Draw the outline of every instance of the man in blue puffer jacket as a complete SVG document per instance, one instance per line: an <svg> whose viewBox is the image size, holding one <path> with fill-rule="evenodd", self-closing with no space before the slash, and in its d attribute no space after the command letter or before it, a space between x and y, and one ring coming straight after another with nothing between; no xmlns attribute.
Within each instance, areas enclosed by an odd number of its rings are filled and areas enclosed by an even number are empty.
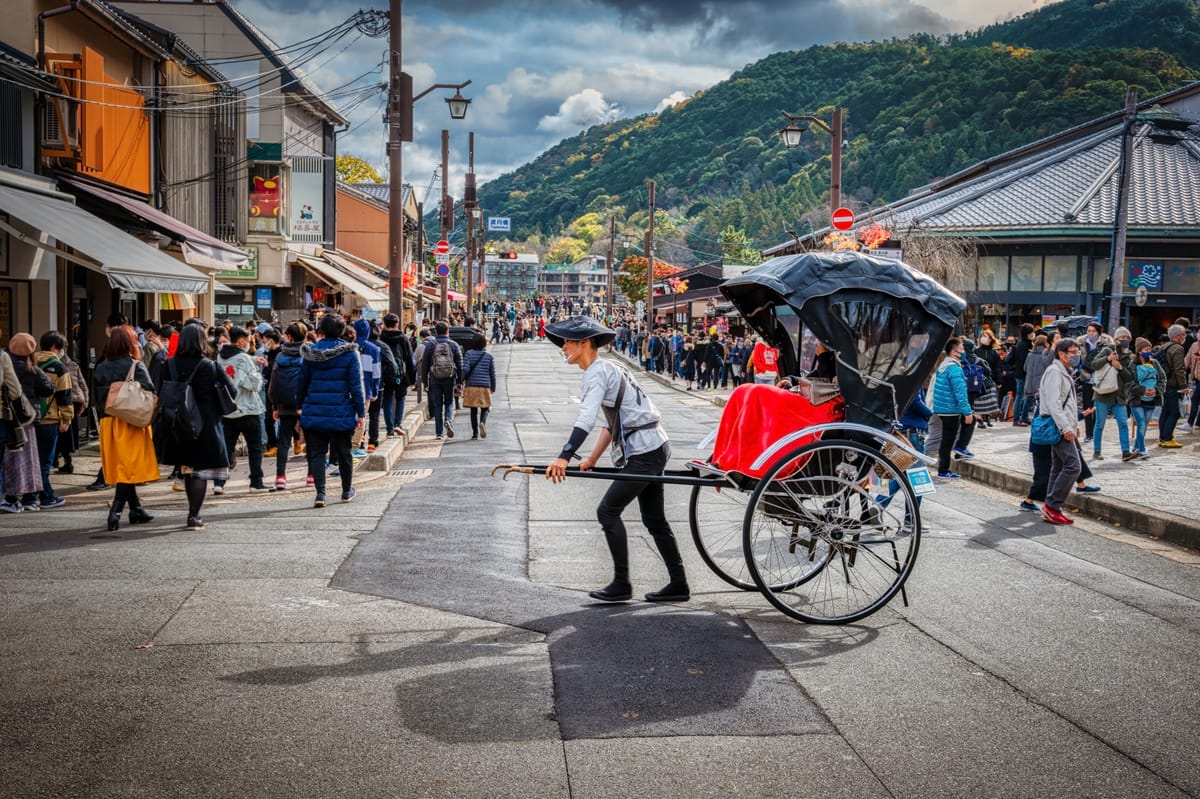
<svg viewBox="0 0 1200 799"><path fill-rule="evenodd" d="M314 507L325 507L326 459L327 451L337 462L342 485L342 502L351 502L354 497L351 440L354 431L362 426L365 413L362 367L356 343L341 340L347 326L339 315L330 313L322 317L317 328L318 342L301 346L300 394L302 398L300 423L305 435L310 472L313 476L316 493Z"/></svg>
<svg viewBox="0 0 1200 799"><path fill-rule="evenodd" d="M368 413L374 424L369 427L374 436L368 439L368 449L364 451L353 451L354 455L360 457L375 449L378 444L378 417L381 410L380 398L382 378L382 356L378 345L370 340L371 326L367 319L359 318L352 323L359 352ZM361 447L361 441L357 444Z"/></svg>

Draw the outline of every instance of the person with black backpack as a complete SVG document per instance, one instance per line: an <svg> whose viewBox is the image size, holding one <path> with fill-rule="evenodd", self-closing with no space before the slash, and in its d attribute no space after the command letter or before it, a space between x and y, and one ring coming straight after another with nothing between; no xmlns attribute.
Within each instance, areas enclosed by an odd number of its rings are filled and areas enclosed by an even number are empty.
<svg viewBox="0 0 1200 799"><path fill-rule="evenodd" d="M426 342L423 361L423 371L435 423L435 432L437 440L454 437L453 425L454 389L463 374L463 354L459 345L448 337L449 325L442 320L435 325L435 339Z"/></svg>
<svg viewBox="0 0 1200 799"><path fill-rule="evenodd" d="M160 405L160 423L155 432L155 442L159 462L177 467L183 475L188 504L187 528L202 529L205 525L200 513L211 480L227 480L229 476L229 453L225 439L224 422L216 390L233 391L233 386L225 372L206 356L206 329L202 324L188 323L179 332L175 355L169 359L158 387L165 403L168 396L178 396L182 401L184 392L164 391L166 380L184 382L191 387L192 401L198 412L200 424L198 433L194 438L177 423L166 427L162 422L164 414L170 416L166 408ZM183 417L181 408L174 411L174 416Z"/></svg>
<svg viewBox="0 0 1200 799"><path fill-rule="evenodd" d="M389 435L403 435L403 422L407 393L410 387L416 384L415 363L413 355L414 349L411 338L401 329L399 316L392 312L383 317L383 327L379 336L381 350L388 349L393 355L391 379L389 380L388 367L385 359L382 393L384 422Z"/></svg>
<svg viewBox="0 0 1200 799"><path fill-rule="evenodd" d="M289 451L295 438L299 436L299 413L303 399L300 394L300 382L302 362L301 347L305 340L306 329L300 324L294 321L285 331L272 368L267 390L268 398L272 406L272 420L278 425L277 438L275 491L282 491L287 489L286 472Z"/></svg>

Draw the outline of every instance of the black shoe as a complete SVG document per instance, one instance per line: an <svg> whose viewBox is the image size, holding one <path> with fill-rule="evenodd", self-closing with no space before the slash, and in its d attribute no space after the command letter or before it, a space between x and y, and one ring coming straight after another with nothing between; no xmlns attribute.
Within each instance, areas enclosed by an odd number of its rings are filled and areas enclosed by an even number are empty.
<svg viewBox="0 0 1200 799"><path fill-rule="evenodd" d="M202 518L189 516L186 523L187 528L192 529L202 529L206 526Z"/></svg>
<svg viewBox="0 0 1200 799"><path fill-rule="evenodd" d="M69 463L65 463L56 469L56 474L73 474L73 464Z"/></svg>
<svg viewBox="0 0 1200 799"><path fill-rule="evenodd" d="M687 583L678 583L673 581L659 591L647 593L645 596L646 601L651 602L684 602L690 600L690 590Z"/></svg>
<svg viewBox="0 0 1200 799"><path fill-rule="evenodd" d="M153 521L154 517L146 512L140 505L139 507L131 508L129 514L129 520L130 524L138 524L147 523Z"/></svg>
<svg viewBox="0 0 1200 799"><path fill-rule="evenodd" d="M632 592L631 585L627 582L622 582L614 581L607 586L601 589L589 592L589 597L604 602L622 602L632 600Z"/></svg>
<svg viewBox="0 0 1200 799"><path fill-rule="evenodd" d="M84 487L89 491L97 491L104 490L110 487L110 485L102 481L96 480Z"/></svg>
<svg viewBox="0 0 1200 799"><path fill-rule="evenodd" d="M109 510L107 521L107 531L112 532L119 530L120 518L120 510Z"/></svg>

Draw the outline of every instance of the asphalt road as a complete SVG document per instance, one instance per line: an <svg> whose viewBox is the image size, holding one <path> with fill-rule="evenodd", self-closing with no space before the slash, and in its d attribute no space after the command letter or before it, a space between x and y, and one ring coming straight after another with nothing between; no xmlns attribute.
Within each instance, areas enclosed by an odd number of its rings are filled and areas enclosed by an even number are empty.
<svg viewBox="0 0 1200 799"><path fill-rule="evenodd" d="M431 424L409 445L395 475L363 475L356 503L311 510L311 491L210 501L205 532L186 532L178 498L163 497L154 523L106 538L99 511L81 506L0 518L0 793L17 797L252 796L443 797L806 796L819 797L1170 797L1200 795L1198 690L1200 582L1196 566L1132 544L1098 521L1057 529L1015 510L1014 498L968 482L942 486L921 508L927 528L904 607L897 601L855 626L811 627L788 621L756 594L736 591L707 572L687 540L682 544L695 596L684 606L596 605L584 592L607 582L611 566L593 511L604 485L596 481L489 477L490 465L504 461L546 462L556 453L575 415L580 374L549 343L496 348L500 385L487 439L472 441L464 414L452 441L433 442ZM642 381L664 412L678 462L704 454L693 448L720 416L706 400ZM666 572L633 511L629 520L635 593L659 588ZM687 538L687 488L668 488L668 514L679 536Z"/></svg>

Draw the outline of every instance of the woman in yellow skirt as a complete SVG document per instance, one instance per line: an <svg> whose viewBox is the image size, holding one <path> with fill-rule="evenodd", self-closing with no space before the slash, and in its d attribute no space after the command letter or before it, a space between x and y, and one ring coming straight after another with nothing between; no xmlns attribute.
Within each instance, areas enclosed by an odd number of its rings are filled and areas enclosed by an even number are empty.
<svg viewBox="0 0 1200 799"><path fill-rule="evenodd" d="M152 521L153 517L143 509L135 488L139 484L157 481L160 475L150 426L140 428L105 414L109 388L124 381L132 364L136 363L135 379L149 391L154 392L154 384L141 358L136 332L128 324L112 328L104 353L104 360L97 365L94 377L95 391L93 395L100 420L100 451L103 474L108 482L116 484L115 496L108 515L107 528L111 532L119 529L120 516L127 503L129 507L129 523L136 524Z"/></svg>

